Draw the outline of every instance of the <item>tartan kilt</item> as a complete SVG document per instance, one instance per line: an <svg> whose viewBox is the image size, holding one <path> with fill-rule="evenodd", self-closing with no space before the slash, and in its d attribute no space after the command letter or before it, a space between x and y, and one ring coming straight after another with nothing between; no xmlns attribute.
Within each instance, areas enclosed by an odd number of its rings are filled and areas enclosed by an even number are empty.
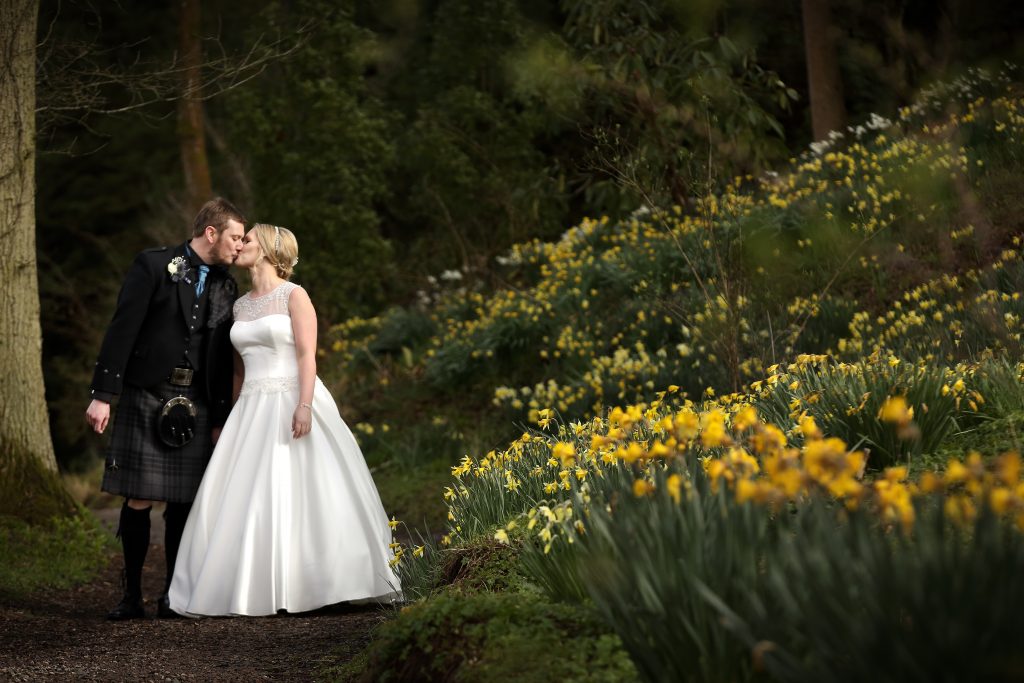
<svg viewBox="0 0 1024 683"><path fill-rule="evenodd" d="M134 499L189 503L193 501L213 449L209 411L201 386L180 387L166 383L147 389L125 385L116 408L101 489L105 492ZM197 412L196 434L192 441L181 447L169 447L161 441L157 432L157 415L164 401L175 396L185 396L194 402Z"/></svg>

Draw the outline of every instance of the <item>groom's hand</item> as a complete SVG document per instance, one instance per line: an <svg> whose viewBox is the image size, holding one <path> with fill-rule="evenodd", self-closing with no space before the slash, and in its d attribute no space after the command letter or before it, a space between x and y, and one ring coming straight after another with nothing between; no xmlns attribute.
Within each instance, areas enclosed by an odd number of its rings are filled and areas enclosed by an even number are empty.
<svg viewBox="0 0 1024 683"><path fill-rule="evenodd" d="M87 409L86 414L87 423L93 428L96 433L101 434L103 433L109 421L110 413L110 404L107 402L93 399Z"/></svg>

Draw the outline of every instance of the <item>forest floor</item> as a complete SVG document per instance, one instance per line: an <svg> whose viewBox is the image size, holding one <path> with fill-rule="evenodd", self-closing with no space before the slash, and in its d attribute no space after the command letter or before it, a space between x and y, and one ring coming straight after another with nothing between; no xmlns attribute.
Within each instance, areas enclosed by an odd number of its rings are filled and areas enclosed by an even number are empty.
<svg viewBox="0 0 1024 683"><path fill-rule="evenodd" d="M143 576L147 618L118 622L107 621L105 615L120 599L121 554L113 554L107 567L92 582L66 590L37 592L27 597L0 602L0 681L74 680L81 681L307 681L315 678L317 670L326 664L339 665L358 654L369 642L373 627L387 617L379 606L338 605L296 615L255 618L156 619L154 606L165 576L162 517L154 509L152 541ZM108 525L116 521L117 510L97 513Z"/></svg>

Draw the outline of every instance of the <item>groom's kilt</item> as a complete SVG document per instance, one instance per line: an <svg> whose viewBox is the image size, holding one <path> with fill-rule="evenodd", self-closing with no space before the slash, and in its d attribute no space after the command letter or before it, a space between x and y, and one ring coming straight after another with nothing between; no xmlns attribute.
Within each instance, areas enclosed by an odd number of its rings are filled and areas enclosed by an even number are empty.
<svg viewBox="0 0 1024 683"><path fill-rule="evenodd" d="M164 384L147 390L126 385L118 401L113 421L111 441L107 455L102 490L126 498L192 503L213 449L208 409L200 389L195 385L184 387ZM158 412L165 401L175 396L185 396L193 401L197 410L196 434L192 441L181 447L169 447L160 440L157 430Z"/></svg>

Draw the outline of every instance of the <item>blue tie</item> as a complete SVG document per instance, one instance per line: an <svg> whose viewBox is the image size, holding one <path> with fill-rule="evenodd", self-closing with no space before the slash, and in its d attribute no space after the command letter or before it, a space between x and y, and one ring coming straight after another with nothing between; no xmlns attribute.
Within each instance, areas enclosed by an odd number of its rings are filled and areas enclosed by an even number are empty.
<svg viewBox="0 0 1024 683"><path fill-rule="evenodd" d="M205 281L209 271L209 266L204 264L198 266L199 274L199 278L195 286L196 297L200 296L204 290L205 285Z"/></svg>

